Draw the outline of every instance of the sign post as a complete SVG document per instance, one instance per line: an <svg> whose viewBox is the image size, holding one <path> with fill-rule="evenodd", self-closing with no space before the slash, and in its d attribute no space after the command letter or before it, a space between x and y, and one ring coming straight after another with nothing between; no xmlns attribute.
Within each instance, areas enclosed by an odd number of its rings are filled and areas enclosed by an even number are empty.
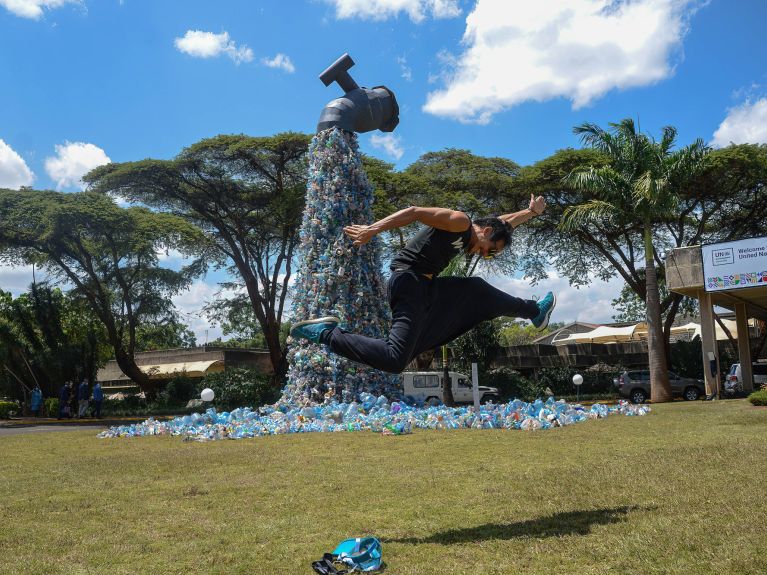
<svg viewBox="0 0 767 575"><path fill-rule="evenodd" d="M479 414L480 408L480 399L478 387L478 371L476 363L472 363L472 391L473 395L474 409L475 413Z"/></svg>

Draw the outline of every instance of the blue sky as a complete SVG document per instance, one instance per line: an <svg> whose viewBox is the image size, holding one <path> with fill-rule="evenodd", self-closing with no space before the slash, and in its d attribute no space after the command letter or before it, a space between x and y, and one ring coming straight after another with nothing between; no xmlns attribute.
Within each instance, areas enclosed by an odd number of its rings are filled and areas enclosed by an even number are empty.
<svg viewBox="0 0 767 575"><path fill-rule="evenodd" d="M681 145L700 137L716 146L734 142L767 142L767 57L762 28L767 19L767 3L762 0L643 0L612 2L605 0L490 1L434 0L293 0L282 2L175 0L0 0L0 72L4 81L0 96L0 186L15 188L24 185L70 191L80 189L80 175L103 162L172 157L187 145L222 132L267 135L288 130L312 132L324 104L341 94L338 86L325 87L316 76L342 53L349 52L357 63L350 73L361 86L385 85L395 92L401 108L400 124L394 134L362 134L362 150L404 168L425 152L451 147L466 148L478 154L504 156L526 166L564 147L579 145L571 131L574 125L587 121L602 125L629 116L639 119L642 130L657 134L664 124L677 126ZM618 281L578 290L568 288L566 280L552 276L550 284L562 293L554 320L610 321L609 301L621 289ZM176 301L183 310L193 312L216 291L212 275ZM29 281L29 270L1 267L0 286L18 293ZM517 278L495 278L493 282L523 296L542 291ZM204 321L193 319L195 329L204 340Z"/></svg>

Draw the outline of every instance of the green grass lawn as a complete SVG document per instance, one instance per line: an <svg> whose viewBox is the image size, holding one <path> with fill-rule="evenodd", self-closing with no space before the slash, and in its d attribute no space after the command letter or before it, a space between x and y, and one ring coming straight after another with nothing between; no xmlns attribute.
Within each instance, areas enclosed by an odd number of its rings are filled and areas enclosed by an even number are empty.
<svg viewBox="0 0 767 575"><path fill-rule="evenodd" d="M170 437L100 440L90 431L0 437L0 573L78 574L175 573L311 574L310 563L348 536L374 534L381 540L388 573L395 575L538 573L542 574L767 573L767 507L764 496L767 473L767 410L739 401L660 404L646 417L616 416L553 430L532 432L484 430L416 431L410 436L389 437L371 433L304 434L207 443L186 443Z"/></svg>

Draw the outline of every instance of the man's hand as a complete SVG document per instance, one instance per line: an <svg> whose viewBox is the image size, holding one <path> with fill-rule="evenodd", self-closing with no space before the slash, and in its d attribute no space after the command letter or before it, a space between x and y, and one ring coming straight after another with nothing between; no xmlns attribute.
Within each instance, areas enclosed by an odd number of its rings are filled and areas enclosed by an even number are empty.
<svg viewBox="0 0 767 575"><path fill-rule="evenodd" d="M351 239L353 240L353 245L360 246L367 243L376 235L371 226L365 225L351 225L343 228L344 233Z"/></svg>
<svg viewBox="0 0 767 575"><path fill-rule="evenodd" d="M544 211L546 207L546 202L543 196L534 197L531 193L529 208L535 215L541 215Z"/></svg>

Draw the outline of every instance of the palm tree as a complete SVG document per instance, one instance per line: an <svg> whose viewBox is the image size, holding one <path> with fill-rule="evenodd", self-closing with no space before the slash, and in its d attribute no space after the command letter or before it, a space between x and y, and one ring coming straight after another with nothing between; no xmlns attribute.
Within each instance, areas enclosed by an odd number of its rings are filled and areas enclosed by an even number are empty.
<svg viewBox="0 0 767 575"><path fill-rule="evenodd" d="M632 119L625 119L606 130L588 122L573 129L584 144L606 155L611 160L608 165L575 171L566 178L568 184L583 194L582 202L566 209L559 227L563 231L575 233L587 227L618 226L626 231L625 238L640 236L639 248L645 252L646 314L648 329L648 350L651 384L651 398L653 402L669 401L671 396L661 314L659 293L655 262L661 262L656 253L653 238L653 231L657 224L667 220L674 213L679 200L678 191L681 185L692 177L700 168L709 150L700 139L681 149L673 150L677 133L675 128L668 126L663 128L660 142L640 132Z"/></svg>

